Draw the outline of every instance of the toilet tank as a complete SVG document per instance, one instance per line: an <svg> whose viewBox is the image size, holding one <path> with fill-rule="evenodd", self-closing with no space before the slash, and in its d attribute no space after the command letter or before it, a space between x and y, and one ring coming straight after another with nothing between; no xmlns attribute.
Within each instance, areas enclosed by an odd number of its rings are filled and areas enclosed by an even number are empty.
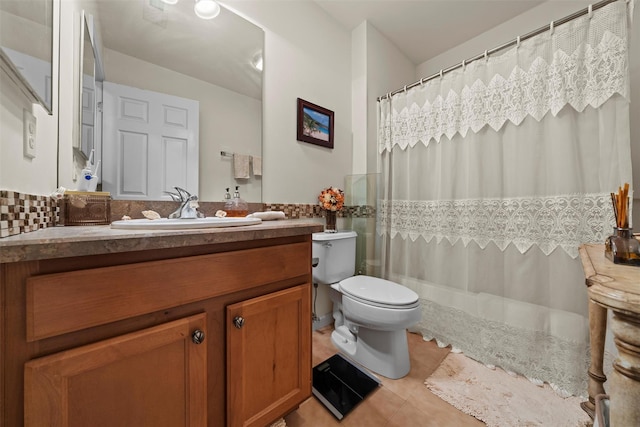
<svg viewBox="0 0 640 427"><path fill-rule="evenodd" d="M356 231L344 231L335 233L312 233L312 265L316 266L312 268L313 282L320 284L332 284L354 275L355 269Z"/></svg>

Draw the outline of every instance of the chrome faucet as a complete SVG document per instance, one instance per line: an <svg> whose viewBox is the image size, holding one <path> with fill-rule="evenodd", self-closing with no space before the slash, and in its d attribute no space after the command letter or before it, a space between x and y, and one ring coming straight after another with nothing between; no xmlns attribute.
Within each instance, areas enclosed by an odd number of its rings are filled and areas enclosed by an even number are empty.
<svg viewBox="0 0 640 427"><path fill-rule="evenodd" d="M179 187L174 187L178 193L169 192L165 192L171 196L173 200L181 203L180 207L170 214L168 218L192 219L193 218L203 218L206 216L197 210L199 206L198 203L198 198L196 195L192 195L187 191Z"/></svg>

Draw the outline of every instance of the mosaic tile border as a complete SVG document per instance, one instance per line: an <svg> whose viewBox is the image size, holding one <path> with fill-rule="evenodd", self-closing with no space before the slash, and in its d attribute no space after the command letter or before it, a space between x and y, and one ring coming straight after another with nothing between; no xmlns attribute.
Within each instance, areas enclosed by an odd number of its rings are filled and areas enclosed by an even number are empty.
<svg viewBox="0 0 640 427"><path fill-rule="evenodd" d="M263 211L283 211L288 219L313 218L320 218L324 217L323 209L318 204L290 204L267 203L263 204ZM366 205L360 205L358 206L344 206L342 210L338 212L338 217L349 218L347 217L358 218L366 218L375 217L376 213L375 207Z"/></svg>
<svg viewBox="0 0 640 427"><path fill-rule="evenodd" d="M58 208L56 203L48 196L25 194L14 191L0 190L0 238L26 233L53 226L57 223L58 217Z"/></svg>

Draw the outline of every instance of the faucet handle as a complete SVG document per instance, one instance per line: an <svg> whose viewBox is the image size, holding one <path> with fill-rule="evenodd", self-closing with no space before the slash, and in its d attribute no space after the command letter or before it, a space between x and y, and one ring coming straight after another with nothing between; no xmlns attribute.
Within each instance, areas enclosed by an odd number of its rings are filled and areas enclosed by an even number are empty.
<svg viewBox="0 0 640 427"><path fill-rule="evenodd" d="M177 193L166 191L164 192L167 194L175 201L180 202L184 202L189 200L193 200L193 197L196 197L196 201L197 200L197 196L193 196L186 190L176 186L177 187L174 187L177 192Z"/></svg>
<svg viewBox="0 0 640 427"><path fill-rule="evenodd" d="M184 201L189 200L192 196L188 191L179 187L174 187L180 196L182 198L179 200Z"/></svg>
<svg viewBox="0 0 640 427"><path fill-rule="evenodd" d="M167 194L175 201L180 202L182 201L181 196L175 193L167 191L163 192Z"/></svg>

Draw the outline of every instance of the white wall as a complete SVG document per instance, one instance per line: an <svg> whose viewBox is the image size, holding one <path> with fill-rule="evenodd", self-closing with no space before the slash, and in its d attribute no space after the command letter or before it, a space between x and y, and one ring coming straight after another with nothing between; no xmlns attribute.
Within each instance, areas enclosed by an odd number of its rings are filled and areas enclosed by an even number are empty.
<svg viewBox="0 0 640 427"><path fill-rule="evenodd" d="M473 57L485 51L501 45L529 32L548 24L553 20L563 18L595 2L582 0L550 0L462 44L418 65L414 80L430 76L453 65L459 64L462 60Z"/></svg>
<svg viewBox="0 0 640 427"><path fill-rule="evenodd" d="M365 174L367 171L367 128L368 108L361 108L367 105L367 48L367 22L365 21L351 32L351 100L352 122L353 148L353 157L352 174Z"/></svg>
<svg viewBox="0 0 640 427"><path fill-rule="evenodd" d="M367 156L367 173L375 173L379 171L377 163L378 156L377 145L377 97L397 89L413 81L416 71L415 65L392 43L387 39L372 25L367 23L366 41L367 57L367 101L366 105L367 117L367 143L368 147Z"/></svg>
<svg viewBox="0 0 640 427"><path fill-rule="evenodd" d="M290 1L251 1L222 2L265 30L265 64L263 86L264 122L263 145L263 202L304 203L316 203L319 192L327 186L344 186L344 176L351 173L352 160L351 109L351 35L341 27L318 6L312 2ZM335 117L334 150L296 140L297 97L334 111Z"/></svg>
<svg viewBox="0 0 640 427"><path fill-rule="evenodd" d="M415 65L392 43L385 37L369 22L365 21L352 31L352 128L354 144L354 161L351 174L377 173L378 169L377 160L377 98L382 95L412 81L415 75Z"/></svg>
<svg viewBox="0 0 640 427"><path fill-rule="evenodd" d="M59 2L55 0L54 4L53 45L53 60L52 89L54 102L52 106L53 114L49 115L42 107L36 104L32 105L17 87L4 72L0 72L0 189L11 190L29 194L46 195L55 190L57 183L57 158L58 108L54 101L58 99L58 88L55 83L58 78L58 39L56 35L58 31ZM36 157L32 159L23 155L23 113L25 109L33 114L37 120L36 135Z"/></svg>

